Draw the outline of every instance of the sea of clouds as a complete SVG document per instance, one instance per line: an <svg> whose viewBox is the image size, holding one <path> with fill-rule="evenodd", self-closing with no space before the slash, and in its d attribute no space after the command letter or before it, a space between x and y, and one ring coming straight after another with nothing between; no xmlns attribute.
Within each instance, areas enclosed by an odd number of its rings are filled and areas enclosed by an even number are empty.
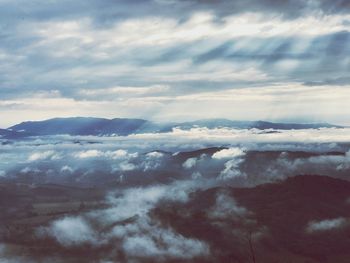
<svg viewBox="0 0 350 263"><path fill-rule="evenodd" d="M349 129L333 129L270 131L196 128L188 131L176 129L169 133L132 135L124 137L94 137L52 136L13 141L2 140L0 147L0 182L23 182L33 184L53 183L83 187L88 186L106 188L106 208L96 209L74 215L66 215L52 221L47 225L37 226L32 234L38 240L51 240L64 249L75 249L87 246L96 251L106 251L100 262L110 262L117 257L128 262L141 262L145 261L162 262L170 260L187 260L210 257L212 253L211 248L205 241L182 235L151 216L151 211L165 202L187 202L191 193L198 190L203 190L218 186L228 186L241 187L282 180L287 177L303 174L320 174L349 180L350 160ZM208 211L207 217L214 222L228 217L244 224L245 218L251 216L251 212L237 203L235 199L223 192L217 196L215 205ZM304 230L309 233L342 227L348 224L347 219L342 218L309 221ZM31 262L27 259L18 258L6 243L0 246L0 254L9 262ZM257 233L262 236L265 229L260 229Z"/></svg>

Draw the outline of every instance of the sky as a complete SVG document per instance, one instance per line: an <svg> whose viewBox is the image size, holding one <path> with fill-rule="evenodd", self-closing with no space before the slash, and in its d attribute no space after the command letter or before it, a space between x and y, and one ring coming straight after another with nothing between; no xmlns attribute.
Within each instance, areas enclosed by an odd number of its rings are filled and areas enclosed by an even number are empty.
<svg viewBox="0 0 350 263"><path fill-rule="evenodd" d="M142 118L157 121L180 121L207 118L225 118L237 120L261 120L291 122L328 122L338 124L350 125L350 10L350 0L239 0L235 1L215 0L49 0L0 0L0 127L6 127L25 120L39 120L56 117L81 116Z"/></svg>

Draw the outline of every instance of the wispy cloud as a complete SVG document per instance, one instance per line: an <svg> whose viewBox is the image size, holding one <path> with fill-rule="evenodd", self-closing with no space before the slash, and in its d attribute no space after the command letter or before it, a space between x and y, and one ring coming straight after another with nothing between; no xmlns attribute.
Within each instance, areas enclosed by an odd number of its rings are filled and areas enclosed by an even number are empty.
<svg viewBox="0 0 350 263"><path fill-rule="evenodd" d="M0 56L4 61L0 68L1 93L0 104L3 113L10 117L1 120L1 126L22 120L24 115L29 119L42 119L56 116L91 115L108 117L125 116L148 117L168 119L203 116L207 107L215 109L209 116L249 119L291 118L304 100L303 94L299 94L300 102L294 100L293 94L275 94L284 104L287 100L290 105L283 111L260 101L260 91L284 84L290 91L299 90L302 85L326 85L329 92L335 85L342 85L344 89L336 88L337 92L331 93L326 105L324 99L309 101L310 108L302 108L294 119L321 119L335 122L343 121L340 116L347 114L334 105L347 99L349 47L349 9L344 1L275 1L165 1L145 0L132 3L125 1L78 1L74 3L53 1L45 4L31 4L19 1L0 1L0 21L3 25L0 46ZM235 103L230 107L222 106L227 112L218 111L218 98L223 96ZM248 89L243 98L239 92L223 92L237 88ZM203 104L203 92L216 99ZM188 111L189 106L202 101L195 110ZM234 98L245 99L246 103L237 104ZM323 94L318 86L313 95ZM330 114L316 112L327 108ZM334 97L336 93L341 97L338 101ZM252 92L250 88L260 86ZM47 103L43 103L43 93ZM282 116L272 116L278 112Z"/></svg>

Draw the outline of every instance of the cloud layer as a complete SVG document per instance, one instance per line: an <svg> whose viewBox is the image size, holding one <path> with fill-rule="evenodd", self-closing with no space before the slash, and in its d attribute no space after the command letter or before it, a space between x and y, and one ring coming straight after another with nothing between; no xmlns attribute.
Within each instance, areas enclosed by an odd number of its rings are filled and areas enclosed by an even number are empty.
<svg viewBox="0 0 350 263"><path fill-rule="evenodd" d="M349 35L350 17L348 1L254 1L198 1L144 0L131 3L127 1L51 1L47 3L4 0L0 2L1 31L0 57L4 61L0 68L1 93L0 108L7 118L1 120L0 126L7 126L23 120L24 112L27 119L41 119L60 116L140 117L161 120L212 117L247 119L324 121L346 123L343 104L349 100ZM204 110L209 107L213 109L210 114ZM223 106L222 97L227 102ZM309 95L318 97L312 100ZM197 109L193 110L194 103Z"/></svg>

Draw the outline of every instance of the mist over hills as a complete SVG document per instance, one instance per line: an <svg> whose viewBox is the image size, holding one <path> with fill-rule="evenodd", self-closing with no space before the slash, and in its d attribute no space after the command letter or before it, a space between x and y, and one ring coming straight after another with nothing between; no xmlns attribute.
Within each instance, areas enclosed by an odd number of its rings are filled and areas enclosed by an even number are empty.
<svg viewBox="0 0 350 263"><path fill-rule="evenodd" d="M87 117L73 117L71 118L57 118L41 121L28 121L17 124L6 129L0 130L0 136L7 138L12 138L30 136L55 135L63 134L74 135L83 135L106 136L112 135L125 136L132 134L170 132L175 128L179 128L183 130L188 130L195 127L204 127L210 129L219 128L250 129L256 129L263 130L267 129L286 130L329 128L344 128L341 126L325 123L302 124L298 123L278 123L262 121L236 121L225 119L204 119L195 121L185 122L157 123L142 119L117 118L111 119Z"/></svg>
<svg viewBox="0 0 350 263"><path fill-rule="evenodd" d="M0 228L2 240L13 246L7 248L7 257L17 259L19 253L25 253L28 262L48 262L53 258L58 262L83 262L80 257L84 253L84 262L98 262L102 258L109 262L181 262L185 263L210 262L262 262L266 263L275 262L312 263L349 262L350 226L349 198L350 186L349 182L324 176L305 175L292 177L285 180L249 188L242 188L223 186L197 190L189 193L185 200L173 196L176 192L164 192L158 198L146 200L153 205L143 208L147 213L140 213L138 209L140 205L146 205L141 201L152 191L159 191L163 187L144 188L142 193L131 190L122 193L118 192L117 202L111 203L104 202L101 192L90 189L61 187L50 185L33 186L16 184L0 185L2 199L10 202L0 202L4 213L0 219L3 223ZM120 205L129 204L130 208L120 216L114 211L124 211ZM141 241L130 247L125 245L136 239ZM143 240L156 245L157 250L151 250L151 246ZM46 199L45 207L39 202ZM160 251L163 257L158 259ZM66 200L80 200L75 202ZM75 236L69 233L82 235ZM32 243L38 244L35 248ZM17 210L11 209L13 205Z"/></svg>
<svg viewBox="0 0 350 263"><path fill-rule="evenodd" d="M260 122L240 122L218 119L182 123L158 124L141 119L61 118L37 122L25 122L1 131L4 136L22 136L23 140L1 140L0 162L0 207L3 212L0 216L0 261L21 263L36 262L146 262L182 262L186 263L207 262L252 262L253 254L257 262L277 262L310 263L349 262L349 247L350 148L348 130L327 124L291 124ZM72 136L49 136L68 133ZM139 133L139 136L122 136ZM315 140L307 141L308 136ZM176 127L181 130L170 131Z"/></svg>
<svg viewBox="0 0 350 263"><path fill-rule="evenodd" d="M160 219L163 224L169 225L183 235L206 241L211 247L216 259L208 262L254 262L249 258L253 252L257 262L347 262L349 258L348 251L349 241L349 220L348 201L350 190L350 182L330 178L326 176L304 175L289 178L283 181L260 185L252 188L219 187L193 193L187 203L172 203L157 207L153 212L156 217ZM249 252L249 237L255 250ZM339 243L333 241L343 240Z"/></svg>

